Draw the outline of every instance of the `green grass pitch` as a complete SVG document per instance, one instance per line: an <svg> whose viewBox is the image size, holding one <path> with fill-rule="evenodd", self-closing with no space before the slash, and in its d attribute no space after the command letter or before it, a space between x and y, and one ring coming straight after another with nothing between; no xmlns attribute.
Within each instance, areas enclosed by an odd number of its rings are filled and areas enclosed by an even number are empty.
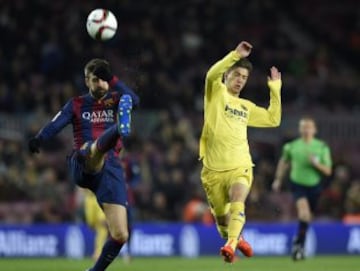
<svg viewBox="0 0 360 271"><path fill-rule="evenodd" d="M256 257L249 259L241 259L232 264L224 264L220 257L203 257L196 259L170 258L136 258L129 264L125 264L120 257L106 270L113 271L119 270L130 271L190 271L233 271L237 270L250 271L360 271L360 257L359 256L319 256L295 263L291 261L289 257ZM0 271L83 271L93 263L90 259L80 260L56 259L6 259L2 258L0 261Z"/></svg>

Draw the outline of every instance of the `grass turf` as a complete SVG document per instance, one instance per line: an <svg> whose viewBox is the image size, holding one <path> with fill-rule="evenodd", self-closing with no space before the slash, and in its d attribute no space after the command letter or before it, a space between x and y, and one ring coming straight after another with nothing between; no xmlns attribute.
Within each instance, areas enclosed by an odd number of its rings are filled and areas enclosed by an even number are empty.
<svg viewBox="0 0 360 271"><path fill-rule="evenodd" d="M249 259L242 259L237 261L233 264L224 264L220 257L203 257L196 259L170 258L136 258L129 264L123 263L122 259L118 258L107 270L112 271L118 270L131 271L142 271L146 270L151 271L217 271L221 270L230 271L240 270L249 271L360 271L360 256L318 256L301 262L292 262L289 257L256 257ZM71 260L58 258L54 259L6 259L2 258L0 261L0 271L82 271L91 266L92 262L90 259L80 260Z"/></svg>

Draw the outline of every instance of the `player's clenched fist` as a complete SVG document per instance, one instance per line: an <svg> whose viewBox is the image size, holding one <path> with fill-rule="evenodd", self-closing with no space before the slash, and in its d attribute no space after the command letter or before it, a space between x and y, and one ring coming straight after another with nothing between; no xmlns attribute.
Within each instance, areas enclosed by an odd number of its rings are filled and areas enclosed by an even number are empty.
<svg viewBox="0 0 360 271"><path fill-rule="evenodd" d="M244 41L241 41L238 46L237 46L235 50L239 53L242 58L248 57L250 54L253 46L248 42Z"/></svg>

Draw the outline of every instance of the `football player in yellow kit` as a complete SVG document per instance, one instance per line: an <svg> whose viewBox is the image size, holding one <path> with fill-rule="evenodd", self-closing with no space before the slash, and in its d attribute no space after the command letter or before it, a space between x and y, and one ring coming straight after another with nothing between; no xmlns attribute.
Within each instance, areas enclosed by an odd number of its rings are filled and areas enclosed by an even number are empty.
<svg viewBox="0 0 360 271"><path fill-rule="evenodd" d="M280 92L282 83L281 74L276 67L271 67L267 83L270 90L270 104L268 108L259 107L250 101L239 97L242 90L246 84L253 66L247 58L251 54L252 46L249 42L241 41L238 46L210 68L206 75L204 103L204 124L200 141L200 158L204 164L201 174L201 180L214 216L216 220L217 229L222 237L227 240L224 246L220 249L220 253L226 262L233 262L236 248L240 249L245 256L252 256L252 248L240 235L245 222L245 209L244 204L251 187L253 177L252 172L253 163L250 155L247 137L247 127L275 127L280 125L281 119L281 99Z"/></svg>
<svg viewBox="0 0 360 271"><path fill-rule="evenodd" d="M95 261L98 259L101 253L103 245L104 245L109 235L108 228L105 215L103 211L98 204L96 197L93 192L87 189L79 188L80 197L83 199L83 206L85 217L86 223L95 231L94 249L92 257Z"/></svg>

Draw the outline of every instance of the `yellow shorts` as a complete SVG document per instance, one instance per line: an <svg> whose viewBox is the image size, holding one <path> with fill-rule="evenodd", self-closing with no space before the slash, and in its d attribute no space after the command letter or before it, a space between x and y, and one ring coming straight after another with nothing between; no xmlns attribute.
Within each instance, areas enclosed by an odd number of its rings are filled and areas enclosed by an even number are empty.
<svg viewBox="0 0 360 271"><path fill-rule="evenodd" d="M228 213L230 206L229 194L229 190L232 185L236 183L240 183L246 186L250 189L253 179L253 168L243 168L243 167L231 170L225 171L216 171L203 167L201 175L202 184L206 193L208 201L212 211L213 215L217 217L226 215Z"/></svg>
<svg viewBox="0 0 360 271"><path fill-rule="evenodd" d="M100 207L97 201L96 197L90 190L86 190L85 192L84 205L85 216L86 222L89 226L94 228L95 227L100 223L105 223L106 220L105 215L103 211Z"/></svg>

